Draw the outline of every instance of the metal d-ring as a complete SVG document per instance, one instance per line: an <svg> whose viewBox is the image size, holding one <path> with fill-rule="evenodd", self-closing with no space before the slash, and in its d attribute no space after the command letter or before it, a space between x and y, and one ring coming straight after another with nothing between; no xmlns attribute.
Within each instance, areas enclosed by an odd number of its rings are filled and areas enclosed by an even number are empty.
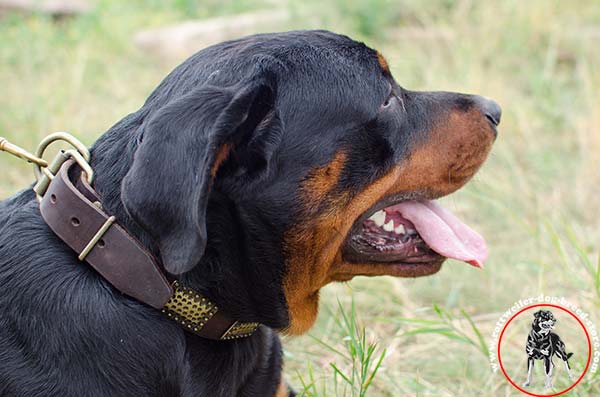
<svg viewBox="0 0 600 397"><path fill-rule="evenodd" d="M75 148L77 150L68 150L63 154L67 154L74 158L86 173L88 178L87 178L90 183L93 178L93 172L91 172L91 167L89 167L89 162L91 157L89 151L85 145L81 143L78 139L65 132L57 132L47 136L41 141L36 150L35 155L38 158L43 158L43 154L50 144L56 141L65 141ZM46 175L42 170L42 166L36 163L34 165L34 174L38 182L44 173ZM59 167L66 159L63 159ZM87 167L83 165L87 163ZM52 173L57 172L51 170Z"/></svg>

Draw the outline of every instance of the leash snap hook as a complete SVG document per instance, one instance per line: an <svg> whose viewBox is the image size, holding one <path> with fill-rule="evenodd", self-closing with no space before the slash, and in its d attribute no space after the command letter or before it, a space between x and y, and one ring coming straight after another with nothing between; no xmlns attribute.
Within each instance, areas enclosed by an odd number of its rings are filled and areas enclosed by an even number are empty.
<svg viewBox="0 0 600 397"><path fill-rule="evenodd" d="M6 138L0 137L0 150L4 151L28 162L34 163L42 167L46 167L48 166L47 162L38 156L30 153L24 149L8 141Z"/></svg>

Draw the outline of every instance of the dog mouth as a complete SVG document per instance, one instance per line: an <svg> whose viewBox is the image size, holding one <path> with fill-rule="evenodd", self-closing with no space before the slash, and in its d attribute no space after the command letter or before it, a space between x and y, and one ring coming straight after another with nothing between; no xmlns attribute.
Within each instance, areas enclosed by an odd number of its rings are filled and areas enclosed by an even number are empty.
<svg viewBox="0 0 600 397"><path fill-rule="evenodd" d="M420 276L434 273L439 270L443 261L447 258L455 259L482 268L489 254L484 238L460 220L451 212L436 202L427 200L404 200L382 208L377 204L357 219L347 236L343 249L343 258L350 262L395 265L400 268L412 268L410 275Z"/></svg>
<svg viewBox="0 0 600 397"><path fill-rule="evenodd" d="M545 330L547 330L552 329L554 324L550 321L545 321L547 322L542 322L540 323L540 327Z"/></svg>

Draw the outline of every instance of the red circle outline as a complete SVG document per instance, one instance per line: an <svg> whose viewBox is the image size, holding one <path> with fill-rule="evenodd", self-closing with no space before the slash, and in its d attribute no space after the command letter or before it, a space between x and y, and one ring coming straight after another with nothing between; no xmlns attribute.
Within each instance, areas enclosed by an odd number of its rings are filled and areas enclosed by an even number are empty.
<svg viewBox="0 0 600 397"><path fill-rule="evenodd" d="M523 393L536 397L555 397L566 393L578 385L588 371L590 365L592 354L592 348L590 336L585 326L579 318L571 311L561 306L553 304L536 304L525 307L513 315L504 326L498 340L497 354L500 367L506 379L517 389ZM507 327L513 319L515 319L518 315L527 310L536 307L552 307L557 308L566 312L569 314L580 324L584 331L588 342L588 358L586 366L580 377L579 377L575 383L565 390L552 394L536 394L525 390L516 384L507 374L502 362L501 355L501 344L502 338Z"/></svg>

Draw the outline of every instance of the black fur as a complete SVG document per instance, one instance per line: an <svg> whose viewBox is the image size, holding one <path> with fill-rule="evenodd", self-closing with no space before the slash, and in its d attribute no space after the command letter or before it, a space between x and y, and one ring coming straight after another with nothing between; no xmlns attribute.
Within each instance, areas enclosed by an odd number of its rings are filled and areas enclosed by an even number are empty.
<svg viewBox="0 0 600 397"><path fill-rule="evenodd" d="M306 31L254 36L224 43L202 50L174 70L151 95L141 109L125 117L98 139L91 149L96 188L107 212L163 261L164 269L210 298L240 321L257 321L264 324L253 337L231 342L214 342L191 335L153 309L118 293L86 264L79 263L72 251L51 232L42 220L32 190L26 190L0 203L0 396L273 396L280 381L281 349L276 332L290 324L283 288L285 269L283 235L306 216L300 211L298 185L311 169L327 163L340 148L346 148L349 156L337 189L358 192L401 160L412 146L427 139L426 128L448 109L464 110L473 105L469 96L444 93L417 93L401 89L378 64L375 51L348 38L323 31ZM226 143L233 149L224 164L216 168L216 157ZM382 105L391 94L392 105L382 111Z"/></svg>

